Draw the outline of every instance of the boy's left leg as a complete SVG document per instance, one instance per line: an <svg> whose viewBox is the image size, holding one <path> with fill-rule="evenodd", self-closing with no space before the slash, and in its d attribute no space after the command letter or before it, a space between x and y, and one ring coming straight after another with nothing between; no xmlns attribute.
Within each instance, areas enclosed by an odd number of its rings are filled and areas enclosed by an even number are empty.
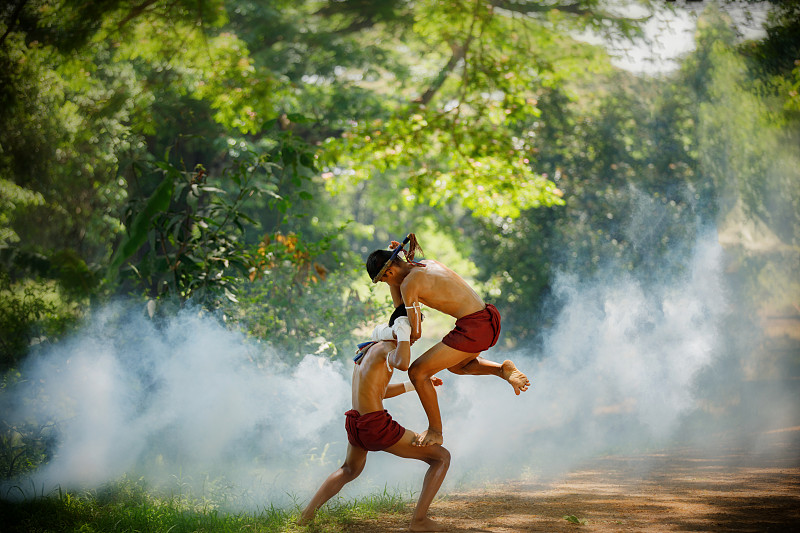
<svg viewBox="0 0 800 533"><path fill-rule="evenodd" d="M464 361L452 367L447 368L450 372L461 375L495 375L509 382L517 395L527 390L530 385L529 379L520 371L511 360L506 360L501 364L478 356L473 359L468 361Z"/></svg>
<svg viewBox="0 0 800 533"><path fill-rule="evenodd" d="M407 430L402 438L392 446L384 450L400 457L417 459L426 462L429 466L424 478L422 489L410 525L410 531L442 531L448 528L432 520L427 516L428 510L446 475L450 461L450 455L448 450L439 445L420 447L412 444L416 436L414 432Z"/></svg>
<svg viewBox="0 0 800 533"><path fill-rule="evenodd" d="M345 461L343 465L329 476L314 495L302 514L298 522L301 526L312 520L316 511L343 488L344 485L358 477L363 470L367 456L367 450L348 444L347 452Z"/></svg>

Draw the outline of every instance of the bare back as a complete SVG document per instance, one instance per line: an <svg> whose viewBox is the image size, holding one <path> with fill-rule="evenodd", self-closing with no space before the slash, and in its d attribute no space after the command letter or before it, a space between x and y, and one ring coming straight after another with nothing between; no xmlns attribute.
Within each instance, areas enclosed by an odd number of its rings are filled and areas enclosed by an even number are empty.
<svg viewBox="0 0 800 533"><path fill-rule="evenodd" d="M359 363L355 365L352 380L352 407L362 415L367 413L384 410L382 401L386 394L386 390L393 373L387 365L387 359L396 346L394 342L382 341L371 346Z"/></svg>
<svg viewBox="0 0 800 533"><path fill-rule="evenodd" d="M400 287L403 300L408 303L416 301L458 319L467 315L484 309L485 303L466 281L449 268L435 260L423 260L424 267L415 267L407 274Z"/></svg>

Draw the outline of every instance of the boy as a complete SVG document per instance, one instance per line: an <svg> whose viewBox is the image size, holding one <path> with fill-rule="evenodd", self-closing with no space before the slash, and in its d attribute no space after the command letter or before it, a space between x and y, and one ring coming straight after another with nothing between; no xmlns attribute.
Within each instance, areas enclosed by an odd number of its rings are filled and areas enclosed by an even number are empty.
<svg viewBox="0 0 800 533"><path fill-rule="evenodd" d="M364 468L368 451L385 451L401 457L418 459L427 463L429 467L425 475L421 492L409 527L410 531L443 531L443 526L427 517L428 508L443 481L449 466L450 454L445 448L438 446L419 447L411 445L418 435L395 422L381 404L384 398L390 398L414 389L410 382L388 385L395 367L406 372L410 363L410 338L411 328L406 316L395 317L406 312L402 306L392 315L390 331L379 325L373 334L373 342L361 348L357 357L352 380L352 409L345 414L346 418L345 426L349 442L344 464L329 476L315 494L301 515L298 524L303 525L311 521L317 509L340 491L344 485L358 477ZM439 385L443 382L438 378L431 377L431 386ZM396 336L396 340L383 340L392 335Z"/></svg>
<svg viewBox="0 0 800 533"><path fill-rule="evenodd" d="M392 240L390 248L394 250L376 250L367 258L366 267L373 283L387 282L395 306L404 305L412 327L411 340L416 341L421 336L421 303L456 318L455 328L440 341L415 360L408 371L428 418L429 428L415 439L414 445L423 446L443 443L442 422L436 393L430 381L431 376L445 368L456 374L481 375L495 375L509 382L518 396L530 386L528 378L508 359L501 364L480 357L480 352L485 351L496 343L500 333L500 314L494 306L486 303L463 278L440 262L431 260L414 261L414 253L421 250L412 232L402 244ZM398 257L401 250L405 256L405 262ZM410 245L407 253L403 248L408 241Z"/></svg>

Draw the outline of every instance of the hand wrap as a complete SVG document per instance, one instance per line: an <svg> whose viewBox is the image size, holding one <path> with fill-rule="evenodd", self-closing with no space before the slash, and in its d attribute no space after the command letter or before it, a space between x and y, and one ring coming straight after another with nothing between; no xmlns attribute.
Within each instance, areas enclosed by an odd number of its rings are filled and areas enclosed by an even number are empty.
<svg viewBox="0 0 800 533"><path fill-rule="evenodd" d="M396 337L398 342L407 341L405 342L410 342L411 328L408 318L405 316L401 316L396 319L392 328Z"/></svg>
<svg viewBox="0 0 800 533"><path fill-rule="evenodd" d="M390 340L394 340L393 331L392 327L391 327L386 324L382 324L375 327L372 333L371 340L373 341Z"/></svg>

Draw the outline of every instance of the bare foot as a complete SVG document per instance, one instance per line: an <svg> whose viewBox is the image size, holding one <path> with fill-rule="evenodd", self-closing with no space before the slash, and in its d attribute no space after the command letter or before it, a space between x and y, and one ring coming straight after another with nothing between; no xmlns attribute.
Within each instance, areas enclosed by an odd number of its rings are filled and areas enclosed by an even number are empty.
<svg viewBox="0 0 800 533"><path fill-rule="evenodd" d="M427 532L446 531L448 527L431 519L427 517L418 521L413 521L409 527L409 531L423 532Z"/></svg>
<svg viewBox="0 0 800 533"><path fill-rule="evenodd" d="M428 446L437 444L441 445L443 442L443 436L441 432L429 428L422 433L417 435L415 439L412 442L412 446Z"/></svg>
<svg viewBox="0 0 800 533"><path fill-rule="evenodd" d="M297 525L302 526L308 525L314 518L315 514L315 510L310 512L306 509L296 521Z"/></svg>
<svg viewBox="0 0 800 533"><path fill-rule="evenodd" d="M513 387L516 395L518 395L522 392L526 391L530 384L530 382L526 376L516 368L513 362L509 360L505 360L502 365L502 375Z"/></svg>

